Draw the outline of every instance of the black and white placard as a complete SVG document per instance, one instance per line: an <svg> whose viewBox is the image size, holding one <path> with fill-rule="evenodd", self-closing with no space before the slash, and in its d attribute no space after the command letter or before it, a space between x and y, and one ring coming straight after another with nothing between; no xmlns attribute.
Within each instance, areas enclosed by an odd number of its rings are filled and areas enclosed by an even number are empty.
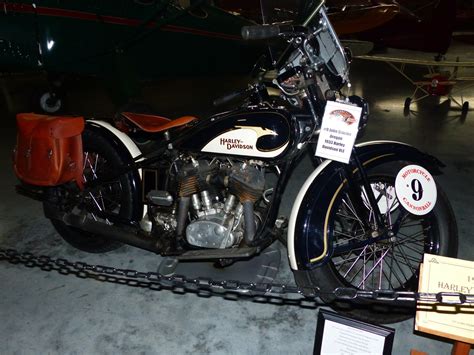
<svg viewBox="0 0 474 355"><path fill-rule="evenodd" d="M423 167L416 165L407 165L398 172L395 182L395 189L397 197L403 207L409 212L416 215L424 215L429 213L435 206L437 198L437 188L433 176Z"/></svg>
<svg viewBox="0 0 474 355"><path fill-rule="evenodd" d="M362 109L360 107L340 102L332 101L328 101L325 109L316 151L317 156L345 163L349 162L352 150L357 136Z"/></svg>
<svg viewBox="0 0 474 355"><path fill-rule="evenodd" d="M395 331L391 328L362 322L339 314L322 309L319 311L317 328L314 348L313 353L320 355L336 354L341 355L391 355Z"/></svg>

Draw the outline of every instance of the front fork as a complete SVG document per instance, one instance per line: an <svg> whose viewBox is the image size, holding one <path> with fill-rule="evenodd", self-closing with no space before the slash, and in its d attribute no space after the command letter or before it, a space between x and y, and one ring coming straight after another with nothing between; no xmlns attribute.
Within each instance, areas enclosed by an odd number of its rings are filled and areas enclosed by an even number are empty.
<svg viewBox="0 0 474 355"><path fill-rule="evenodd" d="M350 164L344 164L344 173L348 186L348 193L354 209L361 218L361 222L365 230L371 231L370 233L372 238L376 238L381 236L387 232L387 227L385 224L384 219L380 211L379 206L363 164L359 160L355 147L353 147ZM368 198L365 204L362 195L364 192L365 189L365 196ZM369 203L370 209L366 208L366 203ZM382 193L379 197L379 200L382 196ZM363 190L360 188L362 184Z"/></svg>

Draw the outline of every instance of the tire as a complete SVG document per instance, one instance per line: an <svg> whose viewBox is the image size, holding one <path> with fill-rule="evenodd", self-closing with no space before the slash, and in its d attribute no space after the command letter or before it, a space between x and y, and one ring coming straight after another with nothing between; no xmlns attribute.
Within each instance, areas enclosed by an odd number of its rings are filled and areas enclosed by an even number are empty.
<svg viewBox="0 0 474 355"><path fill-rule="evenodd" d="M461 111L462 116L466 117L469 110L469 102L467 101L465 101L462 106Z"/></svg>
<svg viewBox="0 0 474 355"><path fill-rule="evenodd" d="M405 100L404 105L404 115L405 117L409 116L410 112L410 107L412 100L412 98L411 97L407 97Z"/></svg>
<svg viewBox="0 0 474 355"><path fill-rule="evenodd" d="M364 247L352 248L340 253L334 252L329 262L307 273L307 282L313 286L318 286L322 290L333 290L338 287L349 287L364 290L380 289L402 291L416 291L418 286L419 266L423 259L423 254L428 253L453 257L457 256L457 229L454 214L445 193L438 187L438 194L436 206L430 213L424 216L415 216L406 212L396 198L394 187L396 173L383 168L381 172L369 174L369 182L383 193L374 191L384 218L395 224L396 219L404 213L406 217L403 221L399 230L392 239L379 241ZM414 307L407 308L394 303L384 304L352 303L337 301L330 294L321 297L324 302L329 303L332 308L349 316L364 321L378 323L394 323L410 318L414 315ZM355 218L360 218L353 212L348 194L344 188L336 194L331 210L327 211L330 223L328 240L333 240L333 247L348 245L348 238L352 241L362 234L361 225Z"/></svg>
<svg viewBox="0 0 474 355"><path fill-rule="evenodd" d="M45 91L39 98L39 106L42 112L46 113L47 114L53 114L58 113L62 110L63 106L63 102L62 102L61 98L53 96L55 95L49 91Z"/></svg>
<svg viewBox="0 0 474 355"><path fill-rule="evenodd" d="M94 214L93 210L101 206L105 212L117 213L119 217L130 219L135 215L133 206L137 206L136 197L132 192L132 179L131 174L124 174L116 180L99 187L97 191L86 193L80 203L73 206L68 202L69 191L63 186L53 188L50 192L54 198L44 204L45 212L60 208L66 212L84 213L93 218L106 223L111 223L102 219ZM108 173L116 171L125 164L123 159L108 140L95 131L86 128L82 134L84 155L84 176L87 182ZM104 238L67 225L62 220L52 219L51 221L56 230L67 243L80 250L92 253L101 253L111 251L121 247L122 243Z"/></svg>

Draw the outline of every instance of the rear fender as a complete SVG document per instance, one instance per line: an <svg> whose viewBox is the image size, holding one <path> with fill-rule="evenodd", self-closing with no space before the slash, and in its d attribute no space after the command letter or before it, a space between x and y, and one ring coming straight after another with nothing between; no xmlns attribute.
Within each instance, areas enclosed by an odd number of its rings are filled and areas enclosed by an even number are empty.
<svg viewBox="0 0 474 355"><path fill-rule="evenodd" d="M86 128L97 132L111 143L125 162L132 164L137 156L141 155L141 151L133 141L131 138L108 123L104 121L96 120L86 120ZM130 171L130 175L132 182L132 193L138 197L134 200L138 202L134 208L135 214L133 218L138 221L146 214L146 206L137 201L141 201L142 182L142 169L138 169Z"/></svg>
<svg viewBox="0 0 474 355"><path fill-rule="evenodd" d="M309 270L324 264L329 260L332 254L332 236L330 211L344 183L343 167L342 163L326 160L310 175L301 188L294 203L290 217L288 231L288 249L290 265L293 270ZM373 141L360 144L356 146L359 159L366 169L370 169L385 163L400 161L404 161L422 166L429 170L432 175L439 175L444 164L434 157L421 152L412 146L402 143L390 141Z"/></svg>

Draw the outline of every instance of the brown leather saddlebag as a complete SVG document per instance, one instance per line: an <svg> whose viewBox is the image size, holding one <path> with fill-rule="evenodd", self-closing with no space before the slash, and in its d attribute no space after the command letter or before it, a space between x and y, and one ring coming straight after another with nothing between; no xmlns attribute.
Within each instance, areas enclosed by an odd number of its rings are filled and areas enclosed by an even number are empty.
<svg viewBox="0 0 474 355"><path fill-rule="evenodd" d="M80 117L64 117L40 115L31 113L19 113L17 117L17 145L14 151L14 169L18 178L25 183L42 186L55 186L72 181L76 181L82 187L83 154L81 133L84 129L84 119Z"/></svg>

